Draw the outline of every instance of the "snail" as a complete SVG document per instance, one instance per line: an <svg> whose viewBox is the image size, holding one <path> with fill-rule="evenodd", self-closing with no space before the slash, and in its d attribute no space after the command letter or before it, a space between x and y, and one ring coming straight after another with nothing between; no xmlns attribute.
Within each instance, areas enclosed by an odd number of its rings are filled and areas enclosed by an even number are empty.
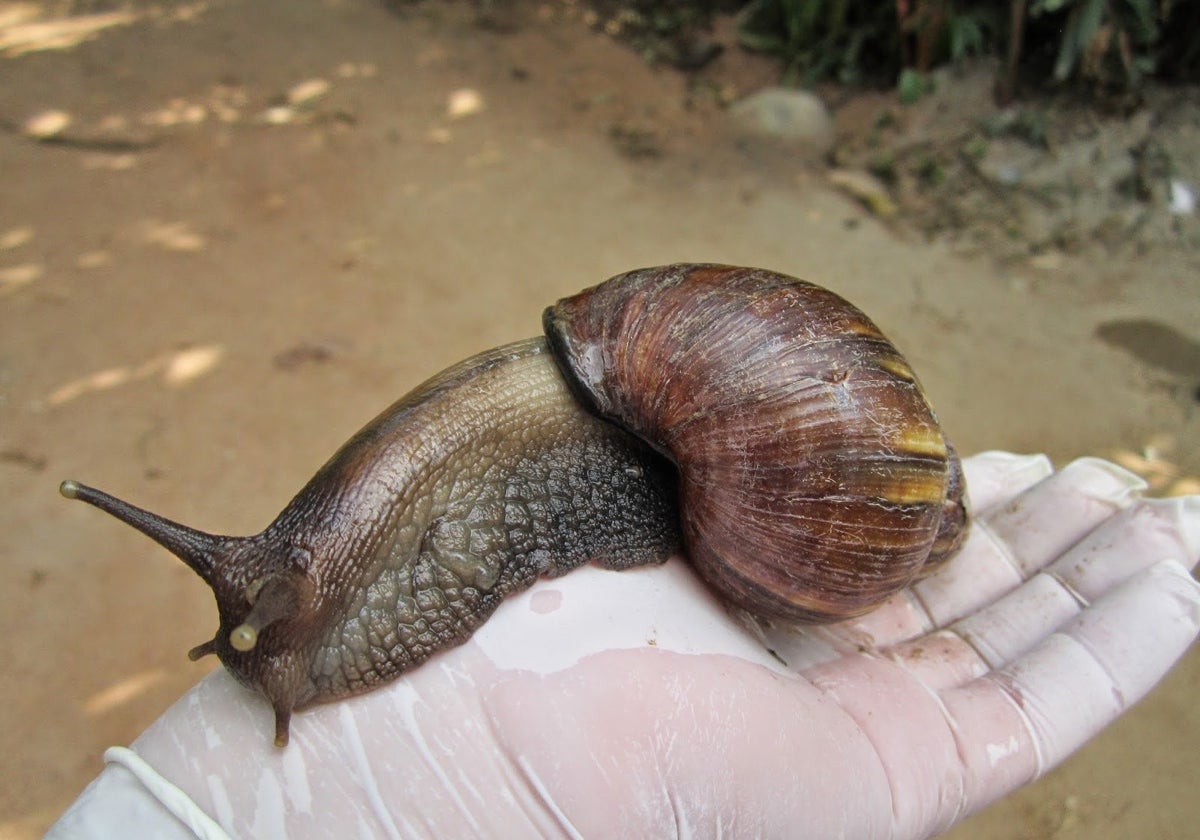
<svg viewBox="0 0 1200 840"><path fill-rule="evenodd" d="M863 613L954 553L968 521L960 464L906 361L863 313L827 289L763 269L681 264L628 272L556 303L542 317L546 335L488 350L437 375L388 408L341 447L263 532L249 537L216 536L188 528L74 481L62 482L62 495L88 502L143 532L187 563L214 591L220 620L217 635L188 652L192 660L214 652L236 678L265 695L275 712L275 744L286 745L292 711L370 690L468 638L507 595L591 561L613 569L661 562L679 549L723 600L770 620L834 621Z"/></svg>

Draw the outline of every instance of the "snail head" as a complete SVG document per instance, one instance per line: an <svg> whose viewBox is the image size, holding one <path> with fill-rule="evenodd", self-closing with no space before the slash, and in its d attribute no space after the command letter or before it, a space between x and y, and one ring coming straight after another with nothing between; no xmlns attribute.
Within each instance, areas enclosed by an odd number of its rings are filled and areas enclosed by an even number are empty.
<svg viewBox="0 0 1200 840"><path fill-rule="evenodd" d="M233 537L209 534L172 521L70 479L61 483L60 492L65 498L81 500L130 525L178 557L211 587L216 600L221 624L215 636L188 651L191 661L214 653L240 682L264 692L276 710L276 743L286 743L288 715L307 700L307 662L303 652L312 650L314 637L322 625L316 588L308 573L312 558L307 550L290 542L277 528L251 537Z"/></svg>

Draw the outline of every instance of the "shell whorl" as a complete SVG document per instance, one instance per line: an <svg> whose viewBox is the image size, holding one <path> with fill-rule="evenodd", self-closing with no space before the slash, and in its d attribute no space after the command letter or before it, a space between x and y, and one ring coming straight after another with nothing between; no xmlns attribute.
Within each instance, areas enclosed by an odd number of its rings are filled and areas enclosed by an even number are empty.
<svg viewBox="0 0 1200 840"><path fill-rule="evenodd" d="M735 603L760 614L798 620L834 620L861 613L908 583L927 562L951 551L960 540L963 522L959 465L918 383L903 357L862 312L829 290L766 270L704 265L678 265L628 272L548 308L543 321L562 368L575 390L599 412L669 453L680 468L681 518L687 554L699 572Z"/></svg>

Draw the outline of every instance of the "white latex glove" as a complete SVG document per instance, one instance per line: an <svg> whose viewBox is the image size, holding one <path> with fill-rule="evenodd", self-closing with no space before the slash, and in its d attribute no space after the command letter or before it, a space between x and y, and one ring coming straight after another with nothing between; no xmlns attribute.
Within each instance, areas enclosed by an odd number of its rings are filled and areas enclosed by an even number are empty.
<svg viewBox="0 0 1200 840"><path fill-rule="evenodd" d="M986 452L964 463L976 521L965 547L949 565L861 619L820 629L749 628L714 599L681 561L621 573L584 568L510 599L471 640L373 693L296 715L287 749L272 746L272 714L266 703L219 671L199 683L125 751L110 751L109 766L52 830L50 836L192 836L174 812L201 835L269 838L350 837L778 837L918 838L933 835L1050 769L1144 695L1186 650L1200 629L1200 588L1188 573L1200 555L1200 498L1145 501L1138 478L1103 460L1083 459L1052 475L1047 459Z"/></svg>

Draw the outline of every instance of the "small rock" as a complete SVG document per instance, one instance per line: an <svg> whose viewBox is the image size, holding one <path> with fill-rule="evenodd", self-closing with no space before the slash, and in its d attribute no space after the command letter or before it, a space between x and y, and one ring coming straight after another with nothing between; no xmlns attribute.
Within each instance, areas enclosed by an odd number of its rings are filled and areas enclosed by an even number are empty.
<svg viewBox="0 0 1200 840"><path fill-rule="evenodd" d="M815 95L806 91L773 87L763 89L731 105L728 112L737 130L745 136L776 141L807 150L815 154L823 154L831 148L834 140L833 121L823 102Z"/></svg>

